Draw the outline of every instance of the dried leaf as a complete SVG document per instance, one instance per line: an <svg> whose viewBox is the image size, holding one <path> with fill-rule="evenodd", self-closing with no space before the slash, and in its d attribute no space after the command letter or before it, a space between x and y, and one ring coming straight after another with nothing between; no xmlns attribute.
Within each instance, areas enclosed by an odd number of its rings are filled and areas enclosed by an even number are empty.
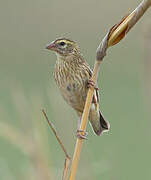
<svg viewBox="0 0 151 180"><path fill-rule="evenodd" d="M118 43L123 39L126 34L128 26L128 23L127 26L126 25L125 30L124 28L122 32L121 30L121 32L118 36L118 38L117 36L115 40L114 38L114 41L109 45L112 46ZM109 34L108 38L109 40L111 36L115 31L123 22L129 15L127 15L123 17L121 21L117 24L116 24L109 30Z"/></svg>

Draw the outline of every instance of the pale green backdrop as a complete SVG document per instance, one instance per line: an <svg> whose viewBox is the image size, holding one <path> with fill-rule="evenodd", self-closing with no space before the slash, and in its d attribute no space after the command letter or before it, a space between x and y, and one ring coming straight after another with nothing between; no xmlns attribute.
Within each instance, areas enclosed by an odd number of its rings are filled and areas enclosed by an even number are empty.
<svg viewBox="0 0 151 180"><path fill-rule="evenodd" d="M136 7L141 2L138 0L117 1L81 0L66 0L62 1L56 0L28 0L24 1L16 0L12 1L2 0L0 7L0 180L38 180L47 179L57 180L61 179L62 170L64 161L64 155L54 137L41 113L41 109L45 108L50 119L55 125L71 157L74 149L77 116L75 112L66 104L60 95L52 76L54 64L56 59L55 54L45 50L45 45L51 41L58 37L66 37L77 41L85 58L93 66L96 48L108 29L120 20L125 15ZM102 65L98 81L101 97L100 105L104 115L109 121L111 125L111 131L100 137L94 136L89 126L87 128L89 140L84 142L77 175L78 180L151 180L151 158L150 154L151 150L151 127L147 89L146 72L145 60L147 62L146 37L147 30L150 26L151 13L150 9L135 27L120 44L108 50L108 53Z"/></svg>

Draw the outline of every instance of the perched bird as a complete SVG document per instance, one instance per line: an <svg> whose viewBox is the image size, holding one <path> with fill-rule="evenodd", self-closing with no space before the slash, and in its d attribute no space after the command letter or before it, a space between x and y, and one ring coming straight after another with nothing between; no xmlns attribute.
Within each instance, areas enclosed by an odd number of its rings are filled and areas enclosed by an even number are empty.
<svg viewBox="0 0 151 180"><path fill-rule="evenodd" d="M46 48L47 49L55 52L57 56L57 59L54 72L54 76L56 83L57 84L62 95L65 100L77 113L79 117L77 133L78 138L85 138L86 132L83 136L80 129L80 122L82 115L88 90L89 86L94 86L95 88L89 115L89 121L96 135L100 135L105 131L109 130L109 122L105 121L99 109L99 96L98 89L90 79L92 75L92 71L89 66L84 59L76 42L73 41L65 38L59 38L47 45Z"/></svg>

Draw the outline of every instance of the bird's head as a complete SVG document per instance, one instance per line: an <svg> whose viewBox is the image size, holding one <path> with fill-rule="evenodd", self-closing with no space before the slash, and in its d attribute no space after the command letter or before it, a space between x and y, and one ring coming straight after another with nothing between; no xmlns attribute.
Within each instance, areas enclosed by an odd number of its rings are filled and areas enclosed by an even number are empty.
<svg viewBox="0 0 151 180"><path fill-rule="evenodd" d="M46 49L54 51L61 56L67 56L72 54L77 53L79 52L79 48L77 44L75 44L77 43L73 41L65 38L61 38L57 39L54 41L50 43L46 46Z"/></svg>

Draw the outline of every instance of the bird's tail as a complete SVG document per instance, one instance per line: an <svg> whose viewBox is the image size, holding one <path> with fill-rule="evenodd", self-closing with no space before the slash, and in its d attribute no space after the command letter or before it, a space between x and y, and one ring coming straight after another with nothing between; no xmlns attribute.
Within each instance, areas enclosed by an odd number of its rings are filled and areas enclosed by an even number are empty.
<svg viewBox="0 0 151 180"><path fill-rule="evenodd" d="M105 120L103 116L99 110L99 112L95 111L95 112L90 111L89 118L90 124L91 124L94 131L96 135L97 135L99 136L103 134L101 133L108 131L110 127L110 125L108 121L105 121Z"/></svg>

